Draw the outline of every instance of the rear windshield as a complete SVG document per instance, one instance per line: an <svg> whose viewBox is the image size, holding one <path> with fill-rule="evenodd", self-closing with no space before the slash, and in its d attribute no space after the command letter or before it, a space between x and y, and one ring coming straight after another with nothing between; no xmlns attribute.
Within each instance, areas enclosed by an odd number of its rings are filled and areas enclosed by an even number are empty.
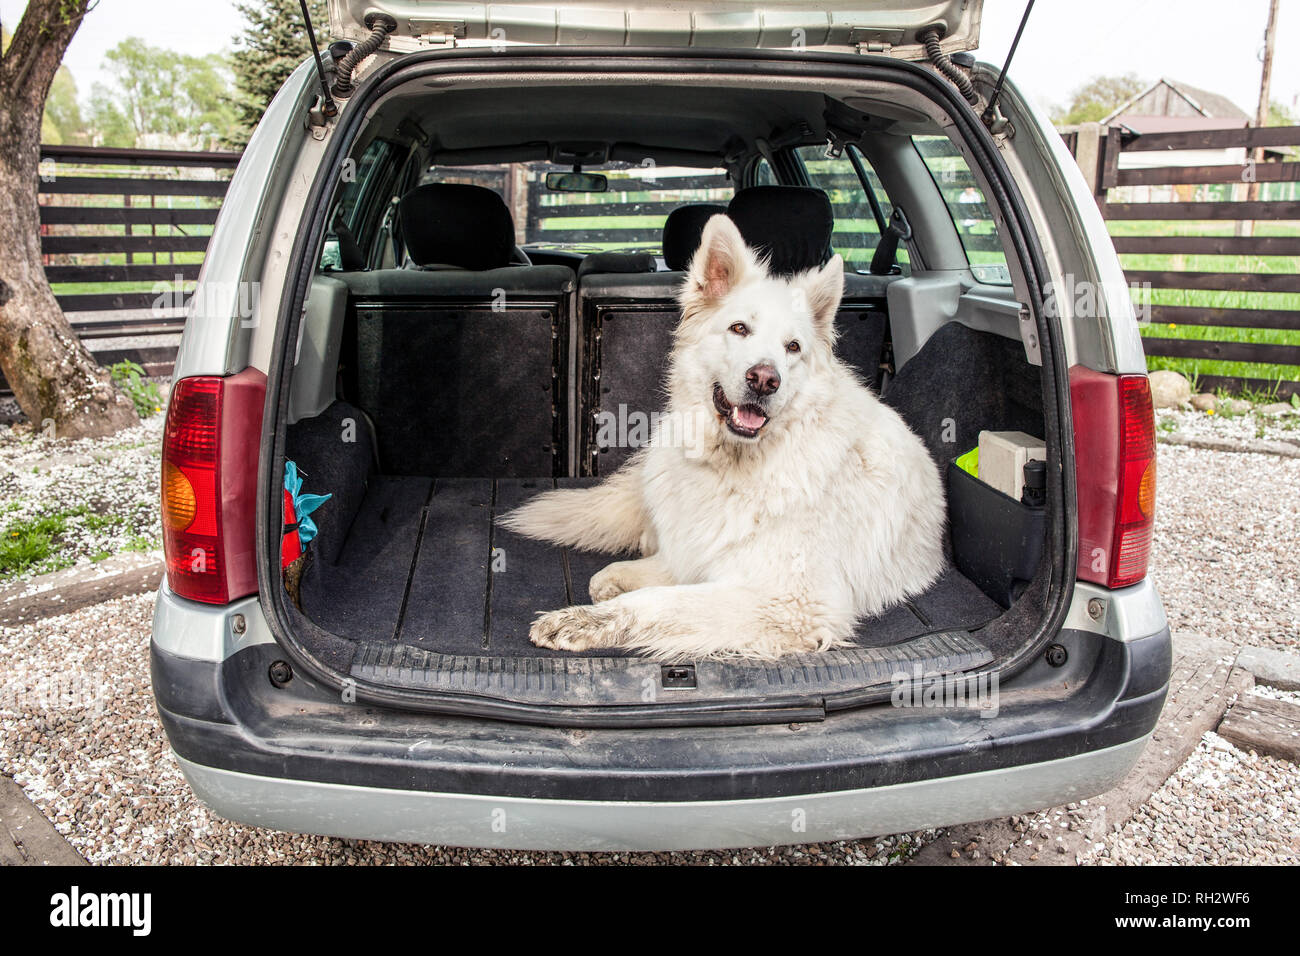
<svg viewBox="0 0 1300 956"><path fill-rule="evenodd" d="M661 253L663 224L672 209L692 203L727 203L735 192L725 170L624 164L582 168L584 173L599 173L607 178L608 189L603 192L556 192L546 188L546 173L573 171L569 168L546 163L517 163L479 166L432 167L421 177L421 183L467 183L487 187L501 195L515 219L518 244L547 249L568 249L581 252L637 250Z"/></svg>

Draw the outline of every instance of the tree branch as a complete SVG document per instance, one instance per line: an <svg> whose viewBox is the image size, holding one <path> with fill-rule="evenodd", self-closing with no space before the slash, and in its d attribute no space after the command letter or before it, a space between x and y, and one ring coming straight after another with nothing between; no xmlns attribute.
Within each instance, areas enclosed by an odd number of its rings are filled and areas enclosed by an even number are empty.
<svg viewBox="0 0 1300 956"><path fill-rule="evenodd" d="M43 103L68 45L92 5L89 0L30 0L14 33L9 47L0 61L0 88L7 97Z"/></svg>

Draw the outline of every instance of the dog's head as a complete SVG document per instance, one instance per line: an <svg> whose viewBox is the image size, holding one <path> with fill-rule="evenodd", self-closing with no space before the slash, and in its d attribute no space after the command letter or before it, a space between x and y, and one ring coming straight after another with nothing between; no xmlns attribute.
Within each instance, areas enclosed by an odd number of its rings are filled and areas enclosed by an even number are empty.
<svg viewBox="0 0 1300 956"><path fill-rule="evenodd" d="M843 262L837 254L825 265L787 279L773 277L744 240L733 221L720 213L708 221L679 297L683 312L673 352L673 400L692 406L708 404L722 436L734 442L753 444L821 401L816 374L832 361L835 317L843 290Z"/></svg>

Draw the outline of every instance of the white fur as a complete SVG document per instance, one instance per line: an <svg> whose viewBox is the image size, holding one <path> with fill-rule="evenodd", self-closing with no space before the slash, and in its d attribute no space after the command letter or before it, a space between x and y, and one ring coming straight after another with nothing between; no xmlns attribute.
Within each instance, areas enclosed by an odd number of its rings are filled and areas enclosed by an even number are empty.
<svg viewBox="0 0 1300 956"><path fill-rule="evenodd" d="M591 579L593 604L540 614L529 635L536 645L575 651L604 646L634 646L659 659L735 656L770 659L788 653L828 649L848 642L855 623L929 587L941 570L944 498L938 470L918 437L833 355L834 319L842 292L843 264L837 255L825 266L788 280L769 277L726 215L710 219L680 295L683 312L671 356L667 416L650 444L598 487L544 493L504 518L506 527L529 536L576 548L642 553L643 558L611 564ZM765 407L769 420L756 438L741 438L726 428L712 401L715 382L733 404L746 401L745 372L757 363L773 365L782 382ZM746 336L730 331L737 321L749 328Z"/></svg>

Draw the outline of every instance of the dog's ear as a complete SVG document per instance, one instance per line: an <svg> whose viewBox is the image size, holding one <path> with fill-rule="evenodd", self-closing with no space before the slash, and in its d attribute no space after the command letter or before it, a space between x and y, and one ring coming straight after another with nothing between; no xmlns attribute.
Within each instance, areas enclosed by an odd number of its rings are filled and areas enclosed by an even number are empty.
<svg viewBox="0 0 1300 956"><path fill-rule="evenodd" d="M835 334L835 320L843 293L844 271L842 256L836 254L821 269L813 269L796 276L791 282L793 288L801 292L817 332L824 340L833 345Z"/></svg>
<svg viewBox="0 0 1300 956"><path fill-rule="evenodd" d="M691 261L685 288L686 298L700 304L716 302L728 294L758 267L757 260L747 246L734 222L723 213L710 217L704 228L699 246Z"/></svg>

